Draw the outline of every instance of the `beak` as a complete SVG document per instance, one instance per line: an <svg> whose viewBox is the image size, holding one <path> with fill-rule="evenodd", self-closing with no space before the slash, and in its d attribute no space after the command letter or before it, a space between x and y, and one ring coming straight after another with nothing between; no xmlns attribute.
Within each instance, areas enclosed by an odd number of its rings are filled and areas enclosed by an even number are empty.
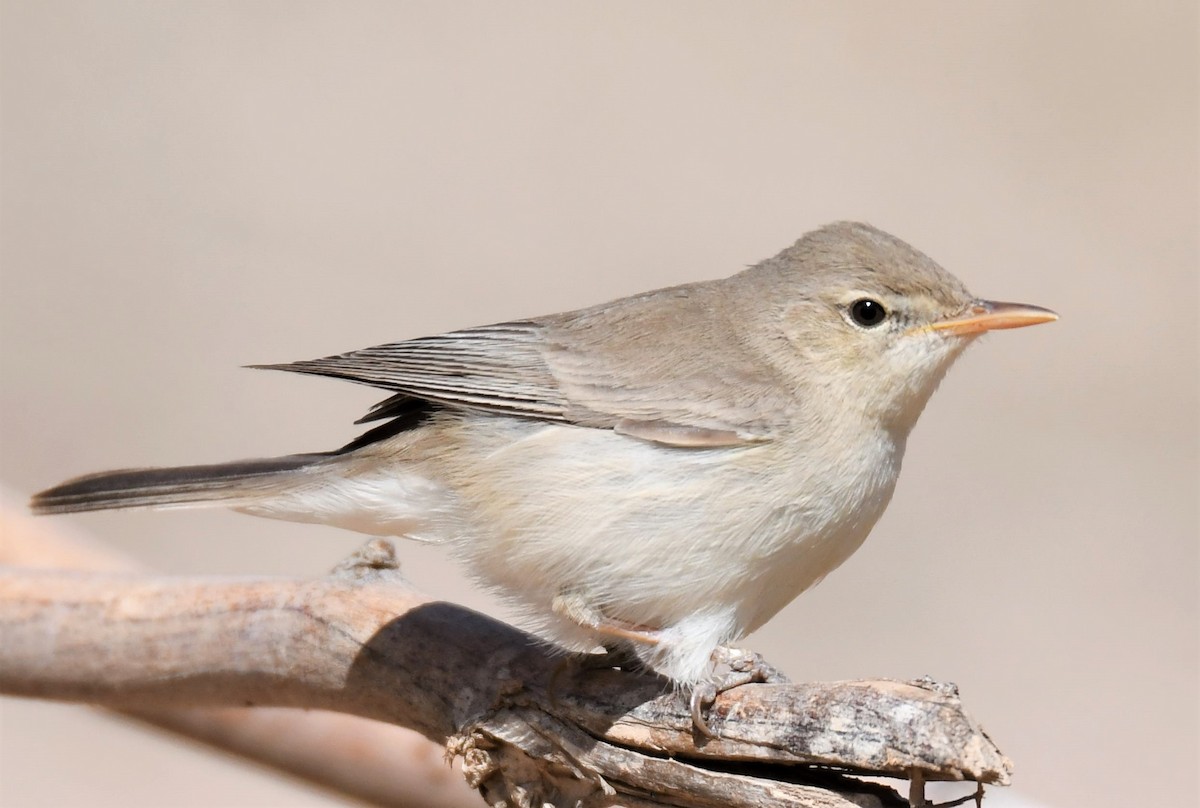
<svg viewBox="0 0 1200 808"><path fill-rule="evenodd" d="M933 323L928 328L934 331L960 336L978 334L986 331L1017 328L1055 321L1059 318L1055 312L1038 306L1014 303L978 300L962 316Z"/></svg>

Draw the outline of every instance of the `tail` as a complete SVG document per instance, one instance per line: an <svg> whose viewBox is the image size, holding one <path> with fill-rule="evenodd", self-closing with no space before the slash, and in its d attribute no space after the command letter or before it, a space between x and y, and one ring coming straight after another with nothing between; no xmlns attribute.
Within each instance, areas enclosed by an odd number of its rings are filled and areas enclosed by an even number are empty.
<svg viewBox="0 0 1200 808"><path fill-rule="evenodd" d="M252 503L278 493L295 482L295 473L317 465L330 458L328 454L302 454L273 458L247 460L213 465L107 471L76 478L37 494L31 499L31 509L36 514L56 514L113 509L157 507L182 507L210 505L233 507Z"/></svg>

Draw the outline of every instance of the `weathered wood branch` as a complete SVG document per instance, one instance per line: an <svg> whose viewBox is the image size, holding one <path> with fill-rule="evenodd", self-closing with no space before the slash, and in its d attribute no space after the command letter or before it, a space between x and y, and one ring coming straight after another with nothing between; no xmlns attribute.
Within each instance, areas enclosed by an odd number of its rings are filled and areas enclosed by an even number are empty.
<svg viewBox="0 0 1200 808"><path fill-rule="evenodd" d="M747 685L721 695L709 714L716 741L695 734L686 702L655 678L613 669L593 670L566 660L512 627L454 605L429 601L403 581L387 542L374 541L324 579L172 579L143 574L105 574L7 568L0 571L0 692L145 710L203 706L264 705L321 708L414 728L463 758L466 777L493 804L729 806L770 804L800 806L907 806L894 791L854 777L861 774L1006 784L1011 766L963 709L953 689L930 684L881 681L786 685Z"/></svg>
<svg viewBox="0 0 1200 808"><path fill-rule="evenodd" d="M446 763L445 748L406 728L342 713L308 709L272 708L135 707L123 708L97 708L184 737L300 779L331 792L370 804L397 808L478 808L480 797L467 786L460 773ZM143 565L113 548L68 528L61 521L34 518L18 513L19 506L7 506L5 492L0 488L0 566L123 572L148 572Z"/></svg>

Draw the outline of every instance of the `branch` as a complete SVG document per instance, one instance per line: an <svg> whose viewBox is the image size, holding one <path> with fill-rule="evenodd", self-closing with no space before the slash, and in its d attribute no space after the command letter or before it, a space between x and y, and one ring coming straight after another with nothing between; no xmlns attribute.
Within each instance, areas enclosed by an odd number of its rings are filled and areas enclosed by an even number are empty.
<svg viewBox="0 0 1200 808"><path fill-rule="evenodd" d="M444 749L406 728L345 714L305 709L211 708L132 708L112 711L126 718L183 736L225 752L267 766L327 790L372 804L397 808L477 808L481 803L456 770L446 764ZM141 565L115 549L75 532L62 522L19 515L15 507L5 507L5 494L0 488L0 565L119 572L145 571Z"/></svg>
<svg viewBox="0 0 1200 808"><path fill-rule="evenodd" d="M617 670L590 670L570 662L516 629L455 605L428 601L403 581L388 543L375 540L323 580L169 579L143 574L84 574L60 571L0 571L0 692L140 709L244 705L319 708L363 716L415 729L463 758L467 779L494 805L590 804L709 806L776 804L797 806L906 805L893 791L850 775L861 774L1006 784L1011 766L972 719L964 713L954 690L932 684L883 681L788 685L746 685L721 695L709 713L718 741L695 736L687 704L656 678Z"/></svg>

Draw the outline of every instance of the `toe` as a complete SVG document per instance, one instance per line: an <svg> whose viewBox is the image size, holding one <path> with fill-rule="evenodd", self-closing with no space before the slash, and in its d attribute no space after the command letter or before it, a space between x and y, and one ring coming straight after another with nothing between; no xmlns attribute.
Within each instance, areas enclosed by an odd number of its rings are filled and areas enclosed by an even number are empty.
<svg viewBox="0 0 1200 808"><path fill-rule="evenodd" d="M694 728L704 737L714 739L718 736L711 730L704 715L705 710L715 702L717 694L717 688L711 683L700 683L693 688L690 699L690 709Z"/></svg>

